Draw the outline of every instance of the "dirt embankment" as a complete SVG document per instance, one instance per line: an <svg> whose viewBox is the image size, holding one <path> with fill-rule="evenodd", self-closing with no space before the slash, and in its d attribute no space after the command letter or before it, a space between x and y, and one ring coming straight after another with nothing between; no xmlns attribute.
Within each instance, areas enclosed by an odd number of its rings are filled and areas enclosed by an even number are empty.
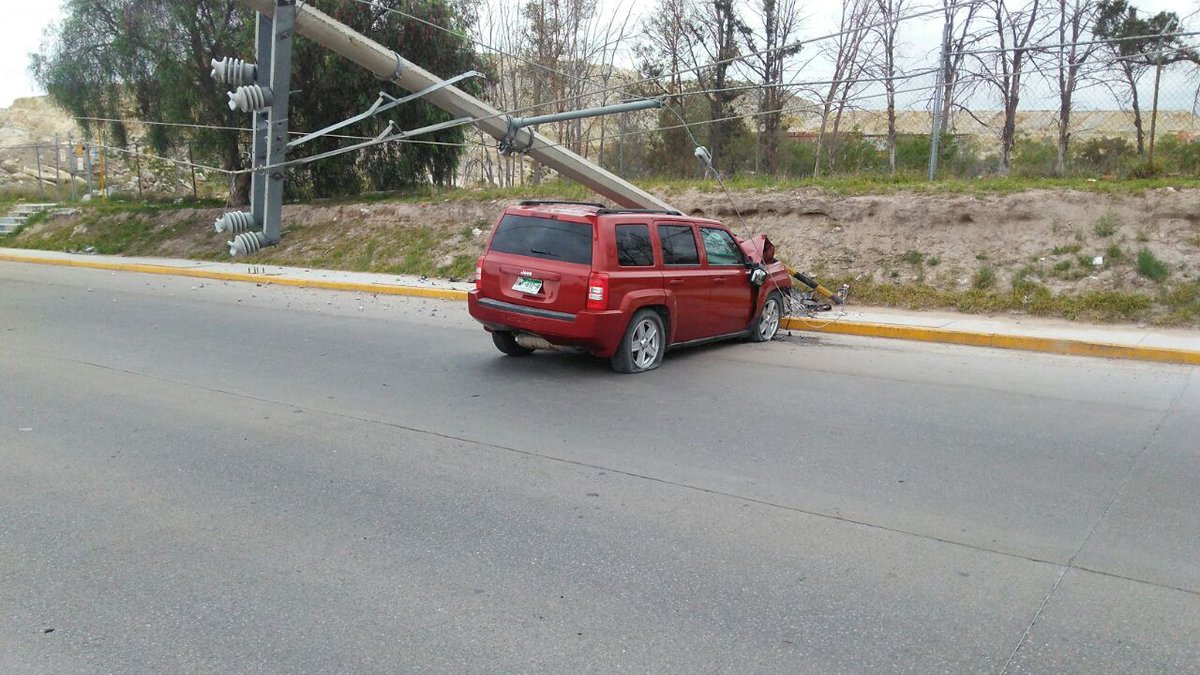
<svg viewBox="0 0 1200 675"><path fill-rule="evenodd" d="M1144 296L1151 305L1183 288L1183 304L1200 302L1191 297L1200 284L1200 190L1163 189L1134 194L1036 190L1007 194L931 194L902 192L880 195L840 197L818 189L740 192L731 200L722 194L693 191L667 198L684 213L720 219L742 234L765 232L777 243L781 258L826 279L849 280L878 291L892 287L936 289L940 294L930 303L955 306L949 293L1002 294L1022 289L1055 295L1117 294ZM329 205L288 205L284 210L285 236L282 244L253 257L250 262L462 277L467 276L504 201L474 201L462 198L426 203L387 202ZM39 223L1 244L75 251L93 245L99 252L212 259L224 257L223 238L211 230L220 209L179 209L135 213L91 211ZM1130 311L1118 312L1108 318L1160 320L1178 308L1148 308L1139 300ZM970 304L978 311L1022 311L1019 302ZM1172 323L1200 323L1200 307L1176 315ZM892 302L886 294L876 292L878 302ZM1047 304L1040 313L1062 313Z"/></svg>

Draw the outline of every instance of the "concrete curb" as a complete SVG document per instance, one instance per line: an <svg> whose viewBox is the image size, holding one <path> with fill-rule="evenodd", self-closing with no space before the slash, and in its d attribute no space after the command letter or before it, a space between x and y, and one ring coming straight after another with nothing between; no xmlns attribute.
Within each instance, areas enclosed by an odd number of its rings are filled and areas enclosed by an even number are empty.
<svg viewBox="0 0 1200 675"><path fill-rule="evenodd" d="M826 333L1008 349L1077 356L1085 356L1192 365L1200 365L1200 351L1169 348L1110 344L1082 340L961 331L937 328L906 326L858 321L789 318L782 321L781 328ZM98 260L16 256L0 252L0 261L86 268L298 287L464 301L468 292L457 290L292 278L133 263L117 263Z"/></svg>
<svg viewBox="0 0 1200 675"><path fill-rule="evenodd" d="M1081 340L991 333L981 333L935 328L905 326L856 321L828 321L805 318L788 318L781 324L782 328L849 335L954 344L1079 356L1086 356L1194 365L1200 365L1200 351L1155 347L1119 345Z"/></svg>
<svg viewBox="0 0 1200 675"><path fill-rule="evenodd" d="M96 260L26 257L0 253L0 261L63 266L94 269L199 278L215 280L232 281L368 293L410 296L465 301L467 296L465 291L407 286L392 286L376 284L332 281L311 279L299 279L266 275L248 274L135 263L116 263Z"/></svg>

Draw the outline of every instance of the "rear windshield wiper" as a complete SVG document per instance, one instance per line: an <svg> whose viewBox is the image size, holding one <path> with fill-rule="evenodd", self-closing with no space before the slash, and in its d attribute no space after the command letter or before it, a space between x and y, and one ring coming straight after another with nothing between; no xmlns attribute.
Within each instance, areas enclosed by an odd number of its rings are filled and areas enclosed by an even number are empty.
<svg viewBox="0 0 1200 675"><path fill-rule="evenodd" d="M561 255L553 252L530 248L530 252L535 254L542 255L551 256L555 258L561 258Z"/></svg>

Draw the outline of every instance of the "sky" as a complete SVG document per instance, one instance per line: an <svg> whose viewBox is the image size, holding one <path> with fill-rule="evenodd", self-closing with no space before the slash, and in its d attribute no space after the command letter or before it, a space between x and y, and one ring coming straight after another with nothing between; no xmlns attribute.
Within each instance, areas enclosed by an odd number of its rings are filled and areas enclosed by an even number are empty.
<svg viewBox="0 0 1200 675"><path fill-rule="evenodd" d="M62 17L61 0L0 0L0 107L9 107L15 98L42 94L28 71L29 55L39 50L44 29ZM831 31L836 23L837 5L829 0L807 0L805 12L812 35ZM1143 12L1152 13L1163 10L1175 11L1184 18L1200 9L1200 0L1135 0L1134 4ZM908 39L911 44L936 44L940 31L937 18L932 16L930 21L913 27ZM609 3L629 6L628 0L601 0L602 4ZM1193 27L1200 25L1200 14L1187 21ZM638 8L649 6L651 2L634 2ZM919 0L911 4L933 5Z"/></svg>

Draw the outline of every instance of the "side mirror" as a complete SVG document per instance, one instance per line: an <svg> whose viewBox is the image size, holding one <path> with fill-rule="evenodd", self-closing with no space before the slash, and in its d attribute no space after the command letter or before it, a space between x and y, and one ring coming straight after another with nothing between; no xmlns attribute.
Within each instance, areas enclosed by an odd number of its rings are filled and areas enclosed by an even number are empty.
<svg viewBox="0 0 1200 675"><path fill-rule="evenodd" d="M757 265L750 273L750 283L757 287L763 285L767 277L767 271L762 267Z"/></svg>

